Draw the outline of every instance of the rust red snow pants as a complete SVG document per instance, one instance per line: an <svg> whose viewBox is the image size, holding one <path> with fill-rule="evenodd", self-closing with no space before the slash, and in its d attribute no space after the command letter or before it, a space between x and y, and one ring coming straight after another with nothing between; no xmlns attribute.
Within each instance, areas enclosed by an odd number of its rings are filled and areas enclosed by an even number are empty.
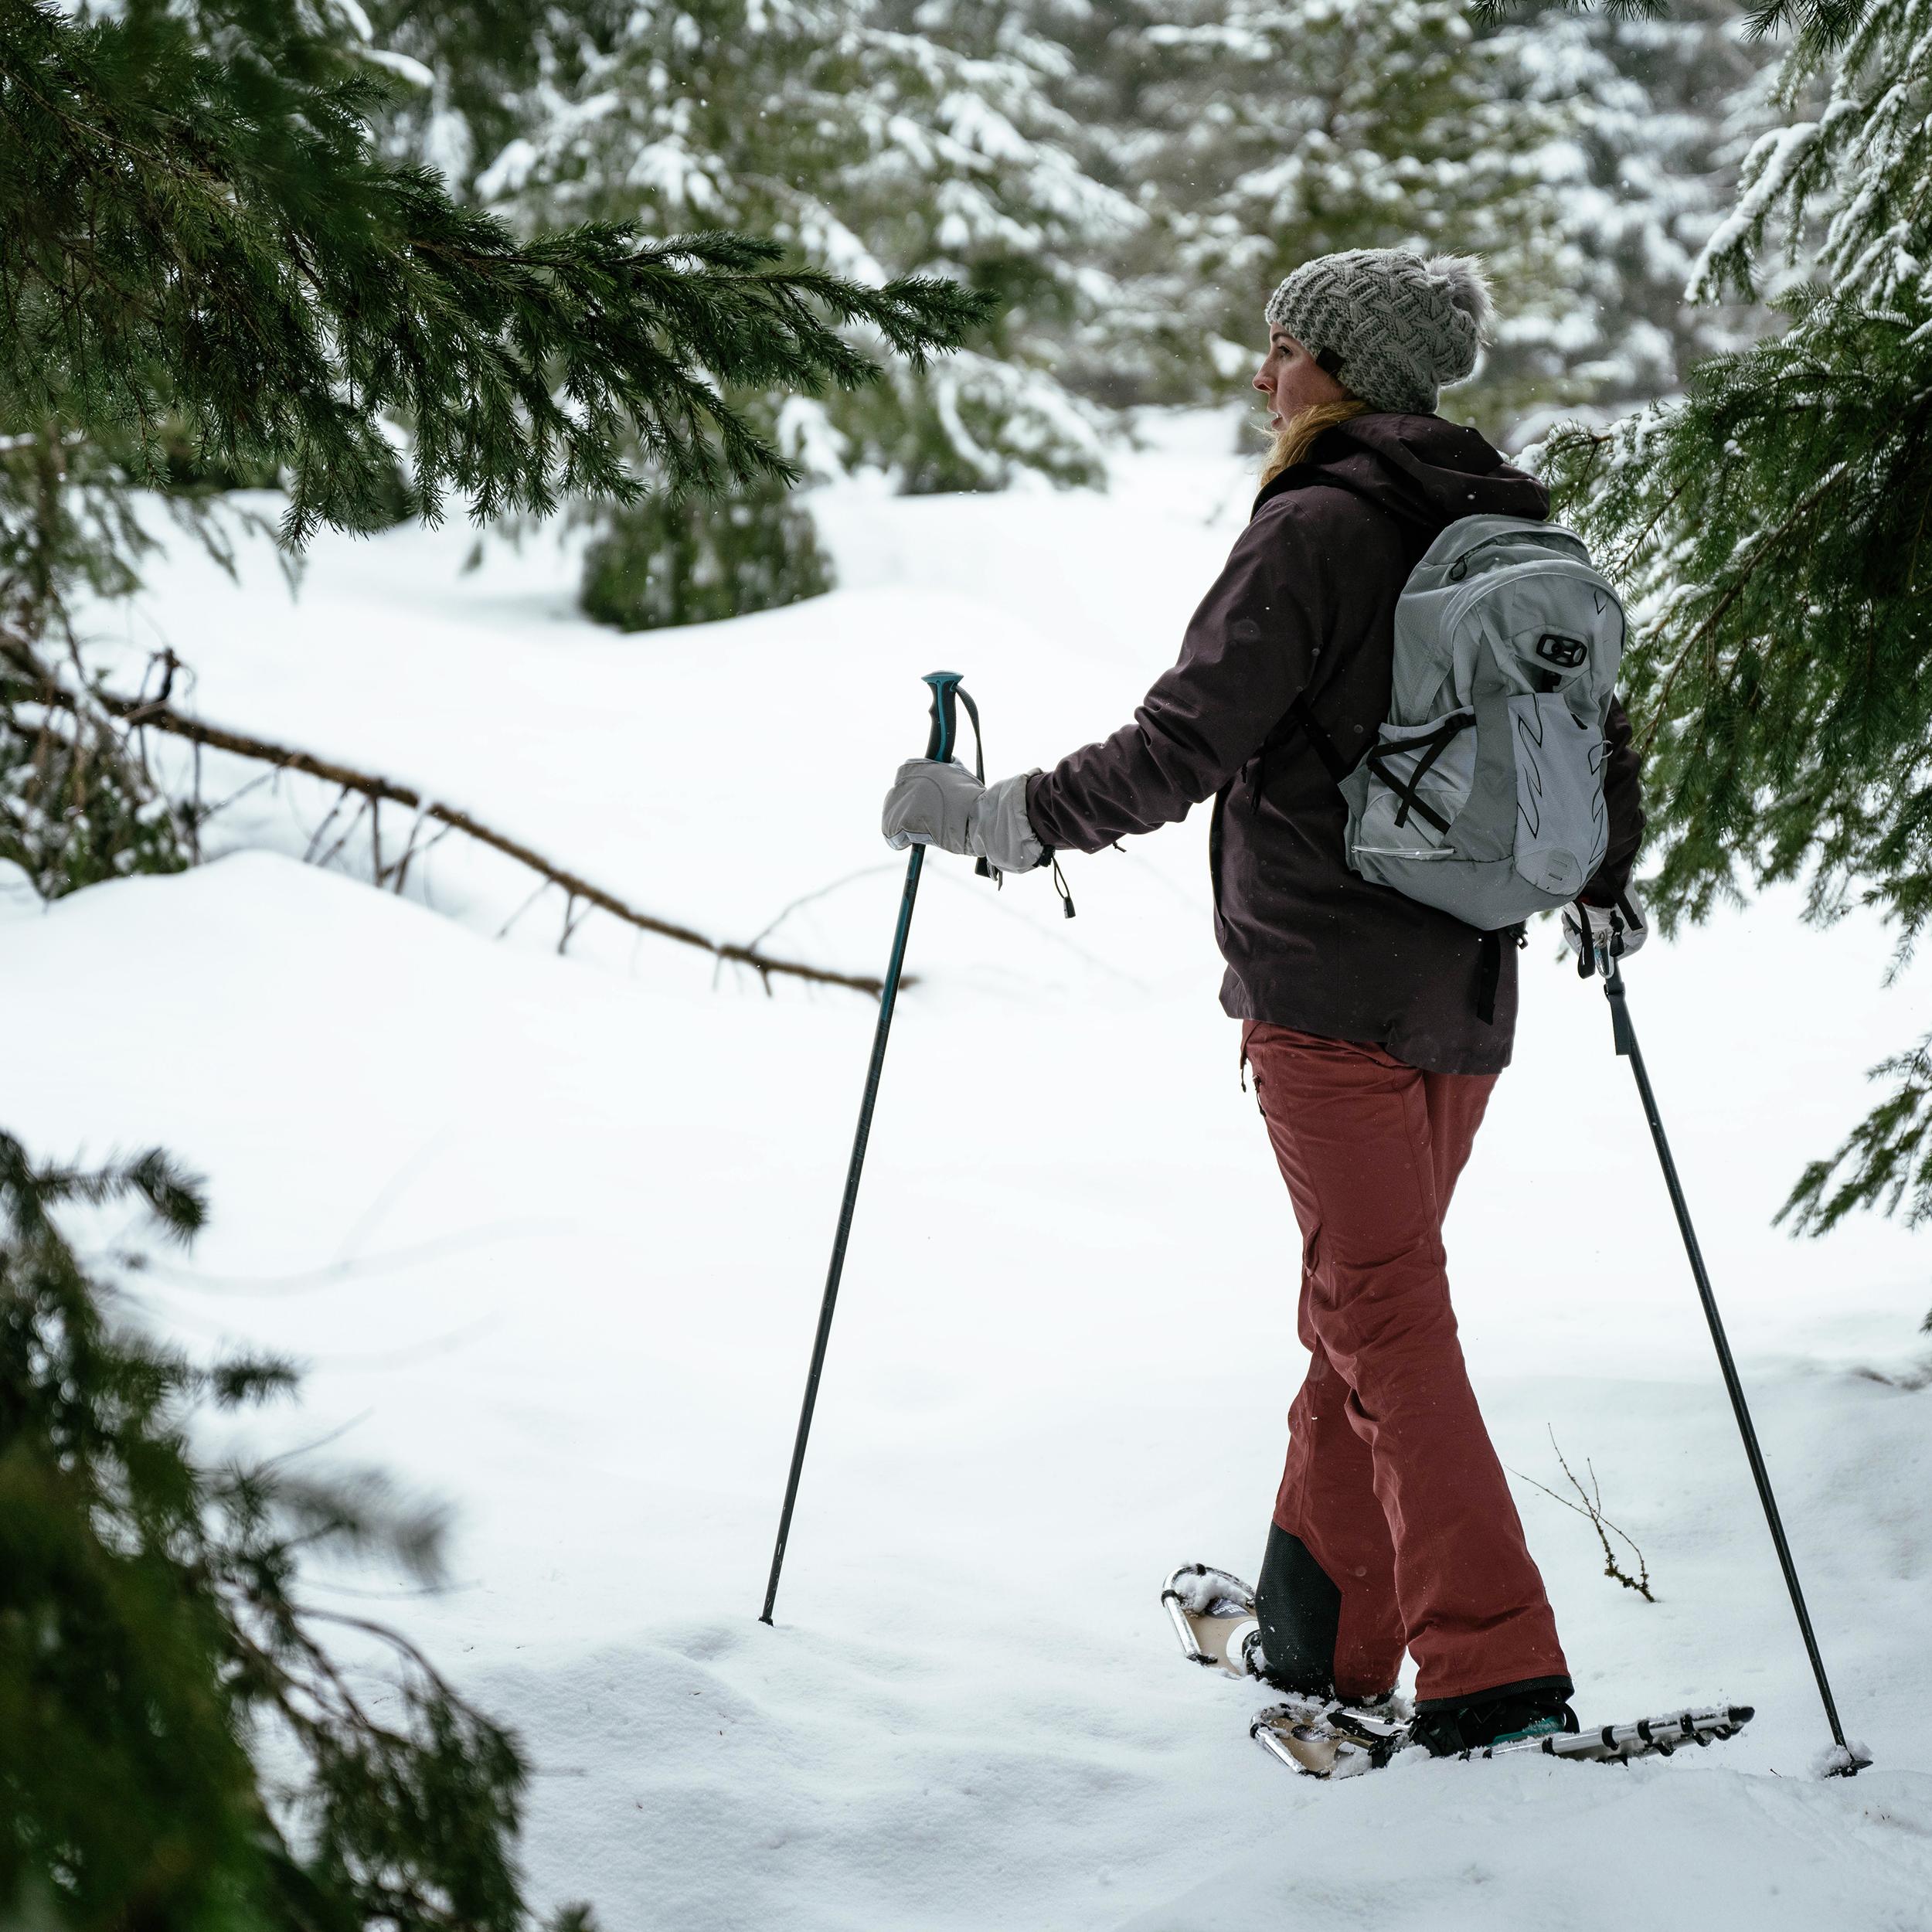
<svg viewBox="0 0 1932 1932"><path fill-rule="evenodd" d="M1303 1543L1341 1594L1335 1668L1338 1695L1372 1696L1395 1684L1405 1646L1417 1662L1419 1701L1451 1701L1500 1687L1568 1676L1550 1607L1468 1380L1449 1297L1440 1225L1495 1084L1495 1077L1424 1073L1376 1048L1249 1022L1242 1046L1304 1240L1298 1331L1313 1359L1290 1413L1290 1444L1274 1521Z"/></svg>

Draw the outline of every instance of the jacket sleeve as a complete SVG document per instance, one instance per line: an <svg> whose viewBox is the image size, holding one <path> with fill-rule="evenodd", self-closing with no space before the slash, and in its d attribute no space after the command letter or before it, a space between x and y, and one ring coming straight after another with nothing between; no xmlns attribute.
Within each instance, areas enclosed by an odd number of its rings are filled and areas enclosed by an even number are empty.
<svg viewBox="0 0 1932 1932"><path fill-rule="evenodd" d="M1184 818L1192 806L1217 792L1256 751L1308 683L1323 639L1330 604L1321 556L1291 498L1268 506L1248 526L1189 624L1179 661L1155 683L1131 722L1105 740L1081 748L1029 782L1026 810L1036 835L1048 849L1097 852L1125 834L1141 833Z"/></svg>
<svg viewBox="0 0 1932 1932"><path fill-rule="evenodd" d="M1613 696L1606 719L1606 739L1609 748L1604 772L1605 799L1609 824L1608 841L1604 860L1585 886L1581 896L1594 905L1611 906L1627 886L1647 822L1641 801L1641 760L1633 744L1633 728L1620 700Z"/></svg>

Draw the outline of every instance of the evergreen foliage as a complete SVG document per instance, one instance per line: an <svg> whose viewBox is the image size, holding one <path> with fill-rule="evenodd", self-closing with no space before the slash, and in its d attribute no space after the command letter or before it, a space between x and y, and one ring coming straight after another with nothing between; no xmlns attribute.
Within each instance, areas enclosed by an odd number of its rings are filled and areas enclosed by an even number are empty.
<svg viewBox="0 0 1932 1932"><path fill-rule="evenodd" d="M1787 326L1774 339L1701 364L1681 401L1650 408L1606 433L1576 427L1553 437L1543 459L1563 505L1620 570L1638 621L1626 672L1650 753L1659 909L1667 921L1698 917L1770 880L1804 879L1811 917L1825 921L1855 903L1875 907L1894 924L1907 957L1932 913L1932 551L1925 541L1932 500L1932 0L1882 0L1862 9L1820 3L1805 9L1767 8L1757 18L1798 28L1775 97L1790 117L1747 157L1737 206L1713 237L1692 286L1696 294L1753 294L1779 260L1793 282L1777 301ZM1893 1091L1832 1157L1808 1168L1784 1210L1799 1228L1822 1233L1856 1206L1902 1209L1913 1222L1932 1216L1932 1087L1926 1043L1874 1070Z"/></svg>
<svg viewBox="0 0 1932 1932"><path fill-rule="evenodd" d="M904 357L954 343L988 307L951 283L926 277L872 287L817 270L781 268L779 243L714 231L665 239L608 222L520 240L488 214L456 205L428 172L383 162L369 138L381 83L289 25L251 32L223 59L197 45L189 21L155 4L135 3L120 19L80 28L43 6L10 7L0 20L6 116L1 124L0 389L12 414L124 429L144 481L161 477L162 423L175 423L195 456L228 468L280 470L289 486L288 537L298 543L322 522L352 529L372 521L393 471L386 420L408 423L417 509L434 516L453 490L479 515L549 512L564 492L635 498L644 485L621 453L634 441L674 488L715 488L788 468L719 396L715 386L857 386L878 371L825 317L869 325ZM243 26L276 12L270 0L235 0Z"/></svg>
<svg viewBox="0 0 1932 1932"><path fill-rule="evenodd" d="M585 555L581 597L583 609L594 620L626 631L720 620L744 612L777 607L822 594L832 587L832 569L811 517L779 483L768 481L723 499L653 498L607 512Z"/></svg>
<svg viewBox="0 0 1932 1932"><path fill-rule="evenodd" d="M11 0L0 11L0 643L9 681L0 693L0 838L43 889L63 889L119 870L179 862L186 841L117 732L84 704L85 677L66 614L73 592L131 588L143 545L131 492L172 486L192 528L208 529L207 494L223 481L279 479L288 495L283 534L297 546L320 525L366 529L461 500L476 516L546 514L567 496L634 502L648 488L715 490L796 472L726 393L733 389L849 389L877 379L880 366L849 337L860 328L901 362L957 344L991 312L989 296L933 275L866 283L786 262L781 243L719 231L647 236L620 221L518 235L491 214L456 203L433 173L379 153L370 126L394 84L352 26L355 10L313 12L301 0L133 0L94 22ZM77 726L32 695L51 685L84 700Z"/></svg>
<svg viewBox="0 0 1932 1932"><path fill-rule="evenodd" d="M142 1334L128 1317L126 1279L141 1251L86 1262L63 1219L136 1200L164 1241L187 1243L206 1219L200 1186L158 1151L95 1171L36 1165L16 1141L0 1134L0 1915L8 1923L259 1932L512 1932L528 1921L509 1854L526 1769L513 1740L468 1705L412 1648L360 1620L327 1617L300 1600L299 1571L331 1556L391 1560L419 1580L437 1575L436 1519L396 1507L377 1482L321 1482L280 1463L209 1466L191 1440L197 1408L241 1409L293 1393L287 1364L239 1357L200 1366ZM322 1634L345 1623L390 1655L389 1669L338 1663Z"/></svg>
<svg viewBox="0 0 1932 1932"><path fill-rule="evenodd" d="M1325 0L1126 0L1104 9L1034 2L1075 56L1058 97L1082 121L1089 170L1140 199L1149 221L1108 259L1121 294L1076 342L1079 383L1090 393L1123 401L1203 400L1239 389L1252 372L1256 315L1271 283L1304 255L1330 248L1393 245L1471 249L1486 254L1497 281L1500 331L1476 383L1458 390L1454 408L1509 440L1562 404L1616 404L1668 391L1696 355L1744 344L1757 319L1736 306L1686 311L1680 298L1690 267L1732 198L1740 129L1750 126L1766 58L1723 0L1682 0L1664 19L1617 7L1609 18L1548 0L1504 18L1454 5L1334 5Z"/></svg>
<svg viewBox="0 0 1932 1932"><path fill-rule="evenodd" d="M999 488L1025 468L1070 485L1102 477L1102 422L1056 379L1063 335L1098 299L1097 243L1137 218L1131 204L1086 179L1068 151L1073 126L1047 97L1066 52L992 0L666 0L624 8L577 0L561 8L530 8L518 36L468 39L458 5L393 5L383 27L437 77L398 124L413 151L451 167L465 189L526 231L583 219L634 222L653 233L720 224L769 235L791 260L871 282L906 273L988 297L986 322L944 364L896 364L881 382L829 399L818 437L821 471L878 467L910 493ZM628 624L688 622L760 609L830 585L829 570L797 503L754 481L736 488L730 515L666 503L628 512L606 502L588 514L602 529L585 582L584 608L614 620L615 579L645 548L694 565L638 594L617 593ZM733 583L711 587L706 563L729 558ZM745 402L754 415L769 410L747 372Z"/></svg>
<svg viewBox="0 0 1932 1932"><path fill-rule="evenodd" d="M1547 298L1555 227L1545 181L1560 121L1533 100L1509 39L1477 32L1458 0L1129 0L1121 6L1092 9L1075 36L1076 61L1066 94L1089 124L1090 165L1138 200L1149 219L1109 257L1121 297L1080 344L1083 380L1121 401L1202 401L1240 392L1257 361L1262 307L1273 284L1302 259L1339 249L1398 246L1478 251L1489 257L1508 312L1532 308Z"/></svg>
<svg viewBox="0 0 1932 1932"><path fill-rule="evenodd" d="M653 234L716 226L753 230L784 247L787 259L866 282L907 274L988 297L968 349L939 364L896 366L864 395L832 398L829 412L851 461L886 468L906 489L996 488L1025 467L1070 481L1096 481L1101 471L1099 426L1053 379L1060 334L1097 297L1097 244L1137 218L1131 204L1086 177L1069 151L1074 125L1048 98L1066 51L993 0L664 0L610 9L591 2L532 12L529 32L539 52L515 106L518 136L491 151L501 120L460 105L479 92L472 78L440 85L409 119L418 151L460 159L475 196L526 229L566 221L632 221ZM396 41L442 72L464 75L471 56L451 26L457 7L394 8ZM770 389L772 381L749 371L727 379Z"/></svg>
<svg viewBox="0 0 1932 1932"><path fill-rule="evenodd" d="M1562 138L1549 153L1551 212L1558 245L1552 277L1560 296L1509 318L1486 361L1487 380L1541 404L1512 434L1532 434L1556 420L1562 405L1583 405L1603 417L1678 390L1690 367L1705 355L1742 349L1764 332L1764 311L1743 301L1685 303L1685 287L1736 193L1738 161L1765 119L1764 88L1773 51L1752 36L1730 0L1677 0L1664 17L1577 11L1556 0L1545 0L1503 29L1529 98L1556 119Z"/></svg>

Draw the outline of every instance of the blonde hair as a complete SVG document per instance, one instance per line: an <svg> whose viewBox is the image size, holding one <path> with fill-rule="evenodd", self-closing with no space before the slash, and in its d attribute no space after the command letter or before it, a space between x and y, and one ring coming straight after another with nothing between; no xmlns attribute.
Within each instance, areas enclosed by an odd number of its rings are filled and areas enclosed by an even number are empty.
<svg viewBox="0 0 1932 1932"><path fill-rule="evenodd" d="M1261 472L1260 482L1264 487L1287 470L1304 459L1315 440L1325 430L1367 411L1369 404L1353 396L1311 405L1299 411L1277 430Z"/></svg>

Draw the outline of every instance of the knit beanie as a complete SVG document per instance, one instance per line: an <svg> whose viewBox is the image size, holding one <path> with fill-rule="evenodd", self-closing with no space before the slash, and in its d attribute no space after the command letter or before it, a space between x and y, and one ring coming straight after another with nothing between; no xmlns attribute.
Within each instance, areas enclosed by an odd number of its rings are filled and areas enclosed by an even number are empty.
<svg viewBox="0 0 1932 1932"><path fill-rule="evenodd" d="M1294 335L1328 373L1374 410L1428 413L1436 410L1439 386L1461 381L1472 372L1492 313L1488 283L1478 260L1445 253L1430 259L1401 250L1357 250L1324 256L1302 264L1279 284L1266 307L1267 322Z"/></svg>

